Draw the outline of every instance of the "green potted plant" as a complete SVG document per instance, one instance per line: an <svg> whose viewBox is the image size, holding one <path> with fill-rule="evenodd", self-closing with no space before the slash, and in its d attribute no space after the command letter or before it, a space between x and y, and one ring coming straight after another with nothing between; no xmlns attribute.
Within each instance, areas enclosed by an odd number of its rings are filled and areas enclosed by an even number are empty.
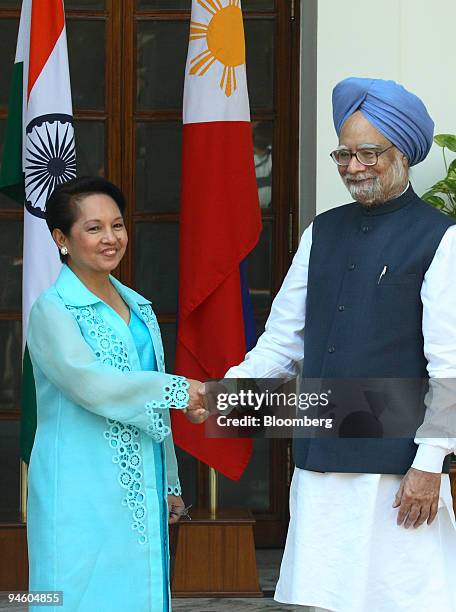
<svg viewBox="0 0 456 612"><path fill-rule="evenodd" d="M445 153L445 149L456 153L456 135L446 134L439 134L434 137L434 141L442 150L446 174L445 178L435 183L422 197L422 199L452 217L456 219L456 158L449 165Z"/></svg>

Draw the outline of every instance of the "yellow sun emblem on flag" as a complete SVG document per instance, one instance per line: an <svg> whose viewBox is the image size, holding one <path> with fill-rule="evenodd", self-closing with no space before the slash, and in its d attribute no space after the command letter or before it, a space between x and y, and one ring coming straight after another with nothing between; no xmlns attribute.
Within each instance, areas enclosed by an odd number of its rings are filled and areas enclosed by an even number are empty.
<svg viewBox="0 0 456 612"><path fill-rule="evenodd" d="M190 62L191 68L189 74L203 76L216 61L220 62L224 67L220 85L226 96L230 97L237 88L235 68L245 64L245 44L242 13L240 6L240 0L231 0L223 7L221 0L198 0L198 4L213 16L207 24L191 21L190 36L190 41L201 39L207 39L207 48Z"/></svg>

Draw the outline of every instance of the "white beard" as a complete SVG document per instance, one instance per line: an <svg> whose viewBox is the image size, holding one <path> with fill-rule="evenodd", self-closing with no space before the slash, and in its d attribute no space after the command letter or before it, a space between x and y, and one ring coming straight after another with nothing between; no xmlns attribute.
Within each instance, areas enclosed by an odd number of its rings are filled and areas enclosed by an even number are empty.
<svg viewBox="0 0 456 612"><path fill-rule="evenodd" d="M345 174L342 178L344 183L354 200L366 206L374 206L385 202L391 200L400 195L405 188L408 180L408 170L403 164L398 154L394 160L386 171L381 177L367 170L366 172L354 174ZM370 179L366 183L364 179Z"/></svg>

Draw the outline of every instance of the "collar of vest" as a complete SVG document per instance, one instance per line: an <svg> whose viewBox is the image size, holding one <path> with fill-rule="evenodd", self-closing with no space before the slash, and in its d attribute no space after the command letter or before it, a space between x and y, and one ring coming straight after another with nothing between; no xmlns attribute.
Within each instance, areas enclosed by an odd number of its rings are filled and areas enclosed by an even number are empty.
<svg viewBox="0 0 456 612"><path fill-rule="evenodd" d="M392 200L370 207L363 206L362 204L357 203L357 205L363 214L367 216L373 216L387 214L395 212L412 203L417 197L410 183L409 186L403 194Z"/></svg>

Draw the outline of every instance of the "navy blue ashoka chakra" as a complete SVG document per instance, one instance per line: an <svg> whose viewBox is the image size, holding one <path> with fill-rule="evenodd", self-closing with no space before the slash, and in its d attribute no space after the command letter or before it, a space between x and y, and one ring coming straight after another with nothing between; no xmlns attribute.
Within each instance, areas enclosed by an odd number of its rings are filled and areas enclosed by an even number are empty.
<svg viewBox="0 0 456 612"><path fill-rule="evenodd" d="M56 186L76 176L76 161L73 116L65 114L48 114L33 119L26 128L25 193L25 206L30 213L41 218L45 217L46 203Z"/></svg>

